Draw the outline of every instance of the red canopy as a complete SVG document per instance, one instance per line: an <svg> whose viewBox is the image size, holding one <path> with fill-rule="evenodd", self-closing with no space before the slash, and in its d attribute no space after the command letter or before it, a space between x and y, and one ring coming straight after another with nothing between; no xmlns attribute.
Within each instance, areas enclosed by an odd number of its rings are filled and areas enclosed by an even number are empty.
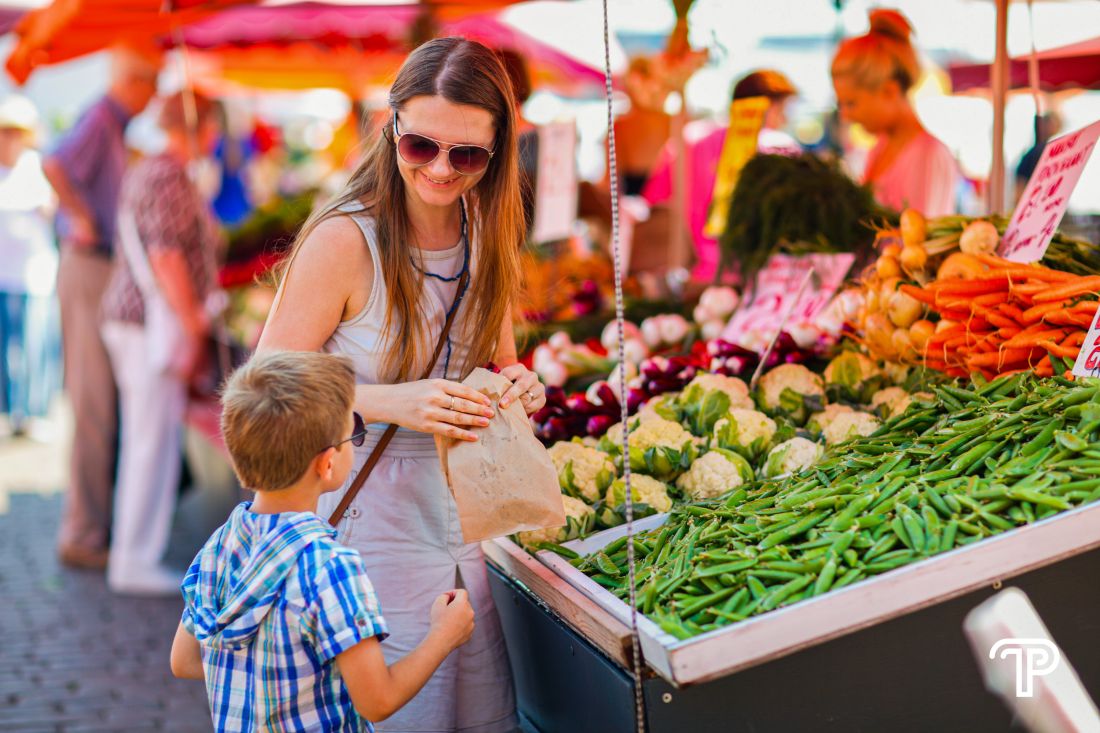
<svg viewBox="0 0 1100 733"><path fill-rule="evenodd" d="M1038 53L1040 86L1045 90L1052 91L1069 88L1100 89L1100 37L1048 50ZM956 64L948 67L953 90L957 92L977 88L985 88L990 86L990 64ZM1026 88L1030 84L1028 72L1029 55L1011 59L1009 72L1010 86L1014 88Z"/></svg>
<svg viewBox="0 0 1100 733"><path fill-rule="evenodd" d="M38 66L61 62L106 48L118 42L133 39L143 40L168 33L172 28L190 24L228 7L256 4L255 0L55 0L50 5L27 13L14 28L19 40L7 61L6 68L15 81L22 84ZM516 0L422 0L420 6L439 10L445 18L449 9L467 12L497 8L510 4Z"/></svg>

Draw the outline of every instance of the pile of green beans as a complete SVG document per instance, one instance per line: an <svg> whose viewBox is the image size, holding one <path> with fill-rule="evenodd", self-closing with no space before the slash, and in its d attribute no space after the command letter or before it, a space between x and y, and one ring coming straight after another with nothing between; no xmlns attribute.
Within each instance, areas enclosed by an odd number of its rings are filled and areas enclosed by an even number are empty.
<svg viewBox="0 0 1100 733"><path fill-rule="evenodd" d="M745 485L719 499L676 507L664 526L634 536L638 607L669 633L684 639L834 590L1100 498L1100 385L1093 381L1039 380L1025 374L967 387L940 385L933 401L915 401L904 414L887 420L875 434L836 446L817 465L792 476ZM626 539L620 538L592 556L570 558L574 565L621 598L627 598Z"/></svg>

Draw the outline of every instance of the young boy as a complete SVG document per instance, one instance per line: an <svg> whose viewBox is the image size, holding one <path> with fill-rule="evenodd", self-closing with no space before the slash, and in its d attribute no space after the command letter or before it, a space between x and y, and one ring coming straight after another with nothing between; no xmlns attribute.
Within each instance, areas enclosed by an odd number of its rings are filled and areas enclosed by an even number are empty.
<svg viewBox="0 0 1100 733"><path fill-rule="evenodd" d="M175 676L206 680L214 726L218 732L282 730L373 731L371 723L390 716L418 692L449 653L469 639L474 627L474 614L463 589L437 597L430 610L431 628L422 644L388 668L379 644L388 631L358 553L335 542L336 531L316 513L319 495L342 487L354 463L351 443L361 445L366 431L352 411L355 375L347 358L318 353L272 352L257 355L230 378L223 395L222 431L241 484L257 493L254 502L240 504L199 553L183 581L185 609L171 649L171 667Z"/></svg>

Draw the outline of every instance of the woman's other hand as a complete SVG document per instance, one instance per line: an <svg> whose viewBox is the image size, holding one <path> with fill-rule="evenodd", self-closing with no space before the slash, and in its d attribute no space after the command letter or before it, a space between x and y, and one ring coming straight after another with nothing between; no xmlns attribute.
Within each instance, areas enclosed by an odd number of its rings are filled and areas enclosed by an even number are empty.
<svg viewBox="0 0 1100 733"><path fill-rule="evenodd" d="M459 440L476 441L478 436L470 429L486 427L494 414L492 403L489 397L460 383L443 379L427 379L384 387L386 417L388 421L415 431L441 435Z"/></svg>
<svg viewBox="0 0 1100 733"><path fill-rule="evenodd" d="M532 415L546 405L545 388L541 383L536 373L528 369L523 364L517 363L501 369L501 374L514 383L500 400L500 407L504 409L518 399L523 405L527 415Z"/></svg>

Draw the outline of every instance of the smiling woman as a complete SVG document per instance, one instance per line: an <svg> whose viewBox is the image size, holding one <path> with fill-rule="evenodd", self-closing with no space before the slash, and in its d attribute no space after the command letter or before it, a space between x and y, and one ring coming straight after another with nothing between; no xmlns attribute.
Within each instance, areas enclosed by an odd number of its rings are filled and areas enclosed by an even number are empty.
<svg viewBox="0 0 1100 733"><path fill-rule="evenodd" d="M474 637L447 660L412 703L379 726L381 731L512 731L515 725L514 695L504 644L479 545L463 543L454 502L440 469L433 435L473 441L495 412L489 398L460 384L473 368L493 360L514 384L499 402L501 407L519 399L530 415L546 402L538 377L516 362L511 313L519 282L519 255L525 232L517 165L515 105L507 75L494 53L476 42L448 37L426 43L409 56L390 91L391 118L339 197L307 222L297 240L258 348L263 349L317 350L350 355L357 371L356 409L369 425L365 445L355 448L358 467L380 444L381 423L401 426L338 523L341 541L360 551L392 633L382 646L389 663L408 653L429 633L429 607L436 596L454 587L466 587L477 614ZM322 514L333 511L348 487L321 500ZM443 344L429 379L416 380L430 364L435 344Z"/></svg>

